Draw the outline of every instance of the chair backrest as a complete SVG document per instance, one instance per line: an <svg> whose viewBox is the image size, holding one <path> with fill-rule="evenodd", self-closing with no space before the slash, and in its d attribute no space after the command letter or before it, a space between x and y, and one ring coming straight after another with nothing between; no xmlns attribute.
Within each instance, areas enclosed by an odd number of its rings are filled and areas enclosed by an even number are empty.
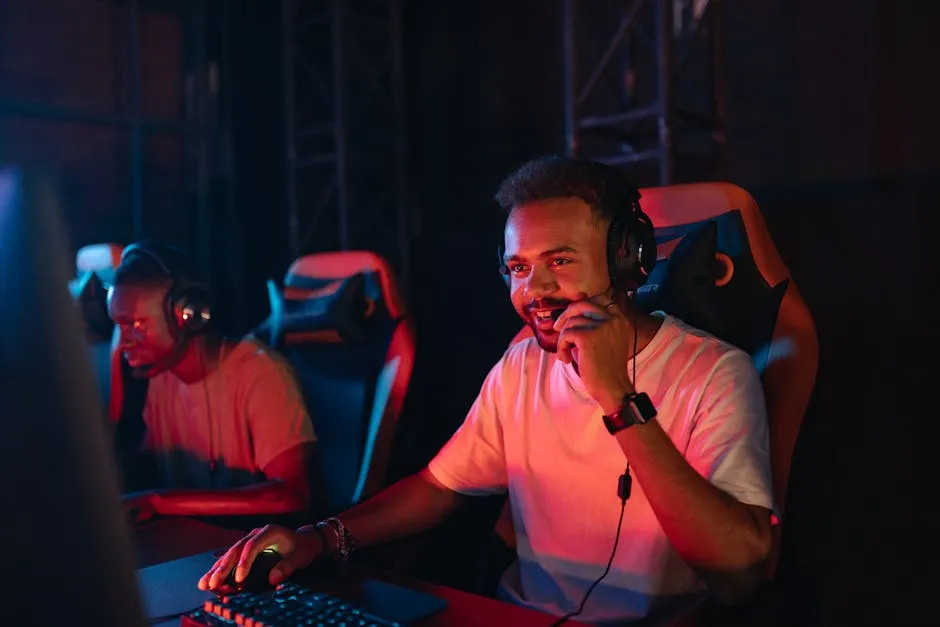
<svg viewBox="0 0 940 627"><path fill-rule="evenodd" d="M111 336L114 326L107 314L107 290L113 282L114 271L119 263L123 246L112 243L86 245L79 249L75 257L76 278L70 281L70 290L80 309L84 325L86 343L95 372L102 400L105 406L110 406L114 379L112 368Z"/></svg>
<svg viewBox="0 0 940 627"><path fill-rule="evenodd" d="M771 450L775 496L778 509L783 512L785 508L789 472L796 440L813 391L818 365L818 341L813 319L773 241L755 201L744 189L728 183L698 183L643 190L643 207L655 224L660 258L668 258L683 237L697 225L714 220L717 224L719 262L724 268L718 281L727 281L716 290L733 290L737 283L750 283L738 291L755 293L764 287L764 296L741 296L742 310L753 318L755 300L759 306L773 304L773 318L757 322L769 326L757 330L748 347L744 338L737 343L751 354L761 375L766 398L771 435Z"/></svg>
<svg viewBox="0 0 940 627"><path fill-rule="evenodd" d="M388 262L368 250L311 254L295 261L288 270L282 290L269 280L268 287L272 315L254 334L280 351L296 371L316 430L328 507L334 513L383 488L392 444L412 374L415 352L413 324Z"/></svg>
<svg viewBox="0 0 940 627"><path fill-rule="evenodd" d="M641 203L656 228L659 262L648 283L636 295L637 304L650 308L669 300L682 312L672 311L685 321L748 350L762 376L770 425L772 470L776 505L781 514L785 509L788 480L795 442L811 397L818 366L818 342L813 319L770 236L755 200L744 190L730 183L698 183L643 189ZM687 268L671 267L673 253L685 255ZM771 561L770 575L775 569L781 527L777 525L775 551ZM698 303L679 303L687 294L676 294L676 284ZM531 335L526 327L513 338L512 344ZM712 279L706 287L696 280L705 275ZM664 283L674 283L669 290Z"/></svg>
<svg viewBox="0 0 940 627"><path fill-rule="evenodd" d="M84 272L97 272L104 284L109 285L113 282L113 273L119 265L124 246L116 243L101 243L87 245L79 249L76 255L76 263L77 273L80 277Z"/></svg>

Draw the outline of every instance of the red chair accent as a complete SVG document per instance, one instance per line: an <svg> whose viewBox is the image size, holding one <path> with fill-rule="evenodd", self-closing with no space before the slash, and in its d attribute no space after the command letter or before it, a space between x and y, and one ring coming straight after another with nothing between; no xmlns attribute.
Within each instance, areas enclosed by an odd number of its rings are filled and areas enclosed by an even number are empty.
<svg viewBox="0 0 940 627"><path fill-rule="evenodd" d="M114 243L101 243L95 244L87 245L79 249L76 255L76 260L77 274L80 275L85 272L94 271L98 272L105 271L112 272L119 265L124 246Z"/></svg>

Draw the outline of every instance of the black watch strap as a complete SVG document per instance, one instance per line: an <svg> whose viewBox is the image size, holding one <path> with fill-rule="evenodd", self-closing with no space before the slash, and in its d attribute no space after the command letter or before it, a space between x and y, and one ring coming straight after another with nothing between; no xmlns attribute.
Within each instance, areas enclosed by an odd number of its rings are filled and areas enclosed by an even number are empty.
<svg viewBox="0 0 940 627"><path fill-rule="evenodd" d="M656 417L657 412L647 393L632 393L625 396L620 409L612 414L603 416L605 426L611 435L637 424L644 424Z"/></svg>

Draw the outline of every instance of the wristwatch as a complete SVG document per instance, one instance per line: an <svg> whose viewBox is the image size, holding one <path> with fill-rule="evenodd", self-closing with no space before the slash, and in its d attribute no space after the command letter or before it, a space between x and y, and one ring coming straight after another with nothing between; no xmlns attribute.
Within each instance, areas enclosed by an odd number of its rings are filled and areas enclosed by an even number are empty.
<svg viewBox="0 0 940 627"><path fill-rule="evenodd" d="M647 393L631 393L624 396L621 408L610 415L604 415L603 420L608 432L613 435L633 425L644 424L657 416L657 412Z"/></svg>

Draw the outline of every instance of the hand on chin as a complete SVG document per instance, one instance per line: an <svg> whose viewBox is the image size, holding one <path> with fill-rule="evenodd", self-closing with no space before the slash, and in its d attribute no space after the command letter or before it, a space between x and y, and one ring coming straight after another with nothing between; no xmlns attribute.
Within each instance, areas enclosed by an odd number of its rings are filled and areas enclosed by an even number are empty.
<svg viewBox="0 0 940 627"><path fill-rule="evenodd" d="M555 323L555 328L558 332L557 340L559 359L574 366L586 389L607 414L616 409L625 394L633 391L633 384L627 373L627 365L636 340L636 329L612 301L601 304L592 300L584 300L570 306Z"/></svg>

